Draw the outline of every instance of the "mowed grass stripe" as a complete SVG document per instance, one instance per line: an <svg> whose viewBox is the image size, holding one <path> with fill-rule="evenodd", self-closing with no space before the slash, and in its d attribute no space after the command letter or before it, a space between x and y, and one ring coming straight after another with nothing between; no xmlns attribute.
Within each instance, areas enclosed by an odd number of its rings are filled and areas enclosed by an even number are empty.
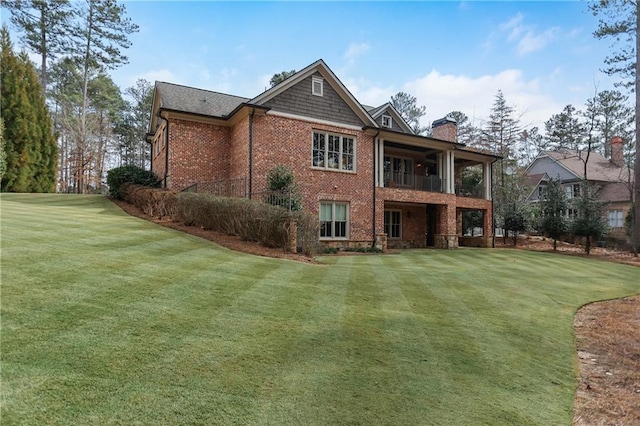
<svg viewBox="0 0 640 426"><path fill-rule="evenodd" d="M424 424L570 424L575 381L572 318L578 306L593 300L623 296L640 291L636 268L590 260L508 250L410 250L391 255L325 257L321 266L249 256L223 249L209 242L127 216L103 197L2 194L2 341L3 360L2 419L8 424Z"/></svg>

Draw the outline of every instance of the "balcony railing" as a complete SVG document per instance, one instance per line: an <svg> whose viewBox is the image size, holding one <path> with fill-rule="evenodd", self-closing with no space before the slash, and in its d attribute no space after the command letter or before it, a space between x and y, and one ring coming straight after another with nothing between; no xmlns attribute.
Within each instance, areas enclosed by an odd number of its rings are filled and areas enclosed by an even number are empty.
<svg viewBox="0 0 640 426"><path fill-rule="evenodd" d="M460 197L477 198L484 198L484 187L482 183L475 185L462 185L456 186L455 191L456 195Z"/></svg>
<svg viewBox="0 0 640 426"><path fill-rule="evenodd" d="M444 181L435 175L424 176L420 176L412 174L398 173L385 173L384 180L384 186L392 188L407 189L431 192L442 192L444 187Z"/></svg>

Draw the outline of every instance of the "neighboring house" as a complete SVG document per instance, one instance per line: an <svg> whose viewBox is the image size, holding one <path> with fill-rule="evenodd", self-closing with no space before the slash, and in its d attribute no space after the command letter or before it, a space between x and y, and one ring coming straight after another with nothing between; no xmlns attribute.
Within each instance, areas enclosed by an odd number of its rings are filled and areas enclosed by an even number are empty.
<svg viewBox="0 0 640 426"><path fill-rule="evenodd" d="M528 198L530 202L538 202L544 192L549 178L560 179L569 200L580 195L580 187L585 171L585 161L587 166L587 181L599 187L598 199L606 204L604 211L611 233L618 236L624 236L624 221L631 208L631 184L633 180L633 174L629 168L624 165L623 156L623 142L621 138L616 137L611 140L611 159L607 159L599 153L591 152L587 160L586 152L566 149L557 152L549 151L543 151L528 167L525 172L527 176L527 184L532 190ZM568 215L572 215L573 211L569 208Z"/></svg>
<svg viewBox="0 0 640 426"><path fill-rule="evenodd" d="M455 141L456 129L455 121L444 119L433 122L433 137L417 136L390 103L375 108L361 105L323 61L320 60L252 99L156 81L148 140L152 145L152 169L162 180L165 187L180 191L193 190L256 198L266 191L266 177L269 170L278 165L291 166L302 196L303 209L319 217L320 240L328 245L341 247L377 244L384 247L425 247L452 248L462 245L488 246L492 236L491 165L496 157L468 149ZM469 210L481 211L483 215L483 236L471 238L461 237L462 213ZM483 178L480 192L458 191L462 169L471 166L481 169Z"/></svg>

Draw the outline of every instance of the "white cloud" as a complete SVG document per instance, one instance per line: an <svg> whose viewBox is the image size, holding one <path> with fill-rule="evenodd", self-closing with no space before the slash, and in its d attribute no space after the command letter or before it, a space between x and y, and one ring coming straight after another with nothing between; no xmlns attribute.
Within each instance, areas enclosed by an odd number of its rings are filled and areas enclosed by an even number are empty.
<svg viewBox="0 0 640 426"><path fill-rule="evenodd" d="M499 25L499 30L503 33L507 33L507 41L516 44L516 52L520 57L542 49L557 38L560 32L557 27L550 28L541 32L536 30L535 26L531 25L526 25L524 21L524 15L518 12L515 16Z"/></svg>
<svg viewBox="0 0 640 426"><path fill-rule="evenodd" d="M539 79L526 80L521 70L509 69L493 75L486 75L474 77L465 75L443 74L436 70L414 80L407 82L400 87L388 86L378 86L366 81L345 80L345 83L360 102L376 107L388 101L390 97L400 91L404 91L416 97L418 105L426 105L426 114L422 120L422 125L427 125L453 111L458 110L464 112L476 125L480 125L488 116L498 90L502 91L509 105L514 107L523 125L528 126L532 125L540 126L553 114L561 110L563 106L550 96L542 92Z"/></svg>
<svg viewBox="0 0 640 426"><path fill-rule="evenodd" d="M555 40L559 32L558 28L552 28L537 34L533 31L527 31L525 35L520 39L516 50L519 56L523 56L527 54L541 49L554 40Z"/></svg>
<svg viewBox="0 0 640 426"><path fill-rule="evenodd" d="M523 31L524 27L522 23L524 19L524 15L521 13L519 13L507 21L499 25L500 31L509 31L508 40L511 41L515 40Z"/></svg>
<svg viewBox="0 0 640 426"><path fill-rule="evenodd" d="M370 46L366 43L351 43L348 48L344 55L345 59L352 61L356 59L357 57L370 50Z"/></svg>

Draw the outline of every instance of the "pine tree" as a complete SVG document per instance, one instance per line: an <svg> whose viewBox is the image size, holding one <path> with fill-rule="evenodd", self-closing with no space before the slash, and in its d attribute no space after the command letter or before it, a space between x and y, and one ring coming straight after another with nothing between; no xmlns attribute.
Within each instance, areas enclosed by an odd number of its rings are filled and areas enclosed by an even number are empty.
<svg viewBox="0 0 640 426"><path fill-rule="evenodd" d="M85 153L91 149L89 114L90 110L89 87L90 80L103 69L114 69L127 63L129 58L121 51L130 47L131 43L128 39L128 35L138 31L138 27L126 16L126 8L115 0L86 0L83 7L78 10L80 21L74 33L74 41L69 53L81 64L82 74L82 100L78 130L75 136L76 151L78 155L74 158L75 166L75 186L77 192L85 192L88 187L87 179L90 172L89 167L92 162L92 158L86 158Z"/></svg>
<svg viewBox="0 0 640 426"><path fill-rule="evenodd" d="M0 60L0 87L2 112L5 128L4 133L7 170L3 178L1 187L3 191L20 192L28 192L29 186L29 179L32 174L32 153L29 146L31 135L32 126L30 122L32 118L32 109L30 108L26 86L23 81L24 65L14 53L12 44L7 28L3 26L0 36L0 46L2 50Z"/></svg>
<svg viewBox="0 0 640 426"><path fill-rule="evenodd" d="M0 35L0 44L2 49L0 61L0 90L4 124L3 137L5 141L6 165L7 169L2 178L2 191L23 192L48 192L53 190L55 182L56 142L52 132L52 125L45 102L43 92L35 69L25 53L16 56L13 52L13 47L7 30L4 26Z"/></svg>
<svg viewBox="0 0 640 426"><path fill-rule="evenodd" d="M545 139L548 146L554 150L565 149L577 150L582 148L585 130L583 125L580 121L580 112L576 110L574 106L569 104L565 106L562 112L558 114L554 114L545 124Z"/></svg>
<svg viewBox="0 0 640 426"><path fill-rule="evenodd" d="M548 181L540 200L539 207L542 215L541 230L545 236L553 239L553 246L554 252L557 248L557 240L563 236L567 231L567 223L565 214L568 207L566 193L560 179L552 178Z"/></svg>
<svg viewBox="0 0 640 426"><path fill-rule="evenodd" d="M40 82L46 92L48 80L48 62L64 51L64 43L69 31L70 20L73 14L71 6L68 0L57 0L53 1L43 0L2 0L2 6L8 8L12 13L11 22L22 34L21 41L29 50L40 55L41 59Z"/></svg>
<svg viewBox="0 0 640 426"><path fill-rule="evenodd" d="M425 134L429 131L429 127L425 127L421 126L419 121L421 117L425 115L426 106L417 106L417 99L413 96L404 92L400 92L391 97L391 104L399 113L416 134Z"/></svg>
<svg viewBox="0 0 640 426"><path fill-rule="evenodd" d="M590 252L593 240L600 237L606 232L607 224L603 216L603 203L597 199L598 188L592 185L584 179L580 188L580 195L573 200L573 205L577 213L577 217L573 221L571 225L571 232L576 236L585 237L585 250L586 254L590 254Z"/></svg>
<svg viewBox="0 0 640 426"><path fill-rule="evenodd" d="M0 119L0 181L1 181L7 169L6 166L6 156L4 136L4 123L1 116Z"/></svg>

